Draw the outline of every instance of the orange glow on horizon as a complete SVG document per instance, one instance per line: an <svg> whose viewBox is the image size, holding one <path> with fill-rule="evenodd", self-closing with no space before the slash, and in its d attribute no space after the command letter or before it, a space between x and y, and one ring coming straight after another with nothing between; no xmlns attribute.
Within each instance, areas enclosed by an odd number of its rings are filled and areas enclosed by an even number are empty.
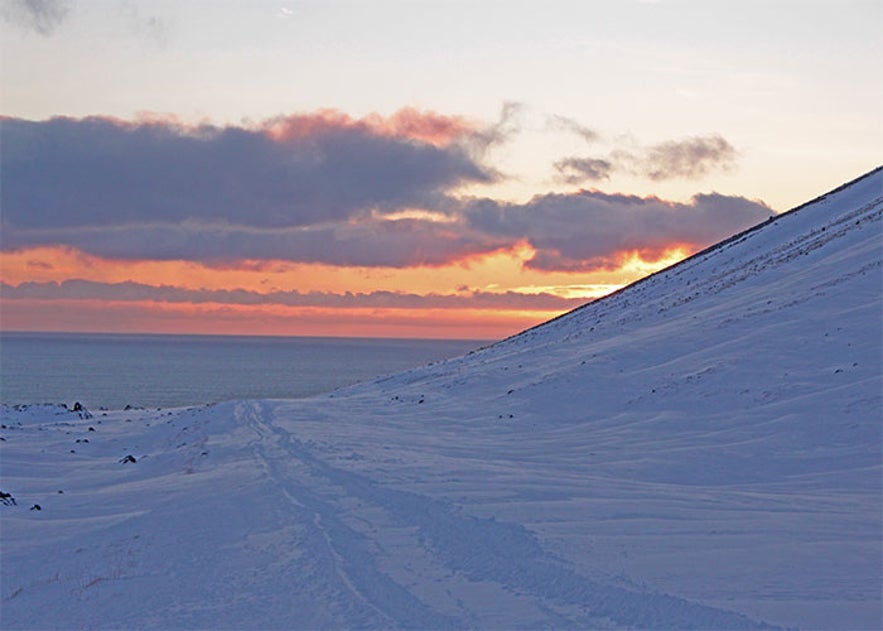
<svg viewBox="0 0 883 631"><path fill-rule="evenodd" d="M680 260L692 252L694 246L678 244L660 251L635 251L619 253L616 268L581 272L532 270L524 265L536 253L529 243L523 241L510 249L478 256L442 267L384 268L348 267L280 261L244 261L218 268L188 261L141 261L107 260L65 247L45 247L0 253L1 280L15 287L24 282L59 282L76 279L112 284L130 281L145 285L174 287L191 290L244 290L261 294L291 291L330 294L368 294L379 291L396 294L468 296L476 291L494 294L548 294L567 299L594 299ZM561 314L566 309L527 311L505 306L505 300L497 309L460 307L367 308L355 302L345 307L290 306L275 304L168 303L164 302L54 299L9 299L1 301L3 330L116 331L290 335L374 336L385 337L451 337L487 339L502 338Z"/></svg>
<svg viewBox="0 0 883 631"><path fill-rule="evenodd" d="M639 278L651 274L681 261L697 251L697 247L691 244L675 244L659 250L634 250L622 253L617 258L617 268L622 271L631 275L635 275Z"/></svg>
<svg viewBox="0 0 883 631"><path fill-rule="evenodd" d="M560 312L528 311L504 311L485 309L389 309L367 308L340 309L270 305L252 306L209 303L196 305L175 303L105 301L101 300L18 300L2 302L3 330L91 332L168 333L195 334L358 337L478 339L482 340L501 339L554 317Z"/></svg>

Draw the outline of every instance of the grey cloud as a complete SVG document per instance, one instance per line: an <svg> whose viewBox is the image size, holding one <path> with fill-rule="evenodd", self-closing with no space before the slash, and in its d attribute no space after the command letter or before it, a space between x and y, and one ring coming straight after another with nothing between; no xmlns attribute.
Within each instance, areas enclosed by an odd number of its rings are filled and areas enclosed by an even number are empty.
<svg viewBox="0 0 883 631"><path fill-rule="evenodd" d="M616 266L619 252L636 250L657 254L678 243L704 247L764 220L772 214L770 209L761 203L742 198L715 194L697 195L687 204L669 202L653 197L646 198L593 191L581 191L573 194L552 194L536 197L526 204L503 204L487 200L474 202L465 213L472 228L490 235L504 236L514 240L527 239L537 251L536 255L527 265L535 269L552 270L585 270Z"/></svg>
<svg viewBox="0 0 883 631"><path fill-rule="evenodd" d="M446 127L444 117L409 113L401 119L438 141L434 144L391 127L328 113L288 117L278 134L270 126L185 128L170 122L128 123L98 117L83 119L55 118L41 123L10 118L0 119L0 204L0 245L5 250L44 245L64 245L110 259L192 260L212 264L275 260L361 266L436 266L504 249L526 239L537 251L529 267L546 270L585 270L617 265L617 254L627 250L659 252L677 242L703 247L767 218L772 212L763 203L715 194L697 195L688 204L594 191L540 195L523 204L453 197L449 192L464 183L492 181L496 176L468 146L476 131L456 120ZM651 146L636 164L654 176L687 176L728 162L735 153L724 139L714 136ZM558 163L560 174L575 181L604 177L621 166L613 160L566 158ZM498 142L516 130L517 105L508 105L482 142ZM415 208L445 213L447 221L389 217L392 211Z"/></svg>
<svg viewBox="0 0 883 631"><path fill-rule="evenodd" d="M447 189L469 182L490 182L495 176L456 144L441 147L407 138L380 134L363 125L337 126L325 122L300 137L274 140L264 129L204 126L187 130L171 122L129 123L94 116L86 119L56 118L39 122L10 118L0 120L3 229L45 229L95 227L210 221L250 227L281 228L337 221L374 209L384 211L440 204Z"/></svg>
<svg viewBox="0 0 883 631"><path fill-rule="evenodd" d="M190 221L178 223L4 231L3 240L21 247L61 242L98 256L115 259L195 260L214 265L231 264L244 260L275 260L373 267L437 266L512 247L521 240L529 242L537 252L527 267L545 270L587 270L616 267L622 252L638 250L651 255L679 243L702 248L770 217L772 211L760 202L716 194L695 195L689 203L676 203L655 198L584 191L537 196L525 204L505 203L485 198L459 201L460 207L448 222L408 219L389 220L375 215L357 220L289 228L244 227L227 224Z"/></svg>
<svg viewBox="0 0 883 631"><path fill-rule="evenodd" d="M501 108L500 115L497 122L473 133L469 139L470 146L478 155L482 155L493 146L506 142L521 131L519 117L524 108L522 103L514 102L505 102Z"/></svg>
<svg viewBox="0 0 883 631"><path fill-rule="evenodd" d="M607 179L613 172L623 171L656 181L678 178L696 179L717 170L728 171L735 167L738 151L721 135L708 135L668 141L645 147L636 148L624 146L615 147L605 159L574 156L561 159L553 165L562 181L571 184Z"/></svg>
<svg viewBox="0 0 883 631"><path fill-rule="evenodd" d="M678 141L670 141L651 146L639 160L641 171L652 180L660 180L680 177L693 179L702 176L713 170L728 170L734 166L737 153L734 147L725 139L718 135L694 137Z"/></svg>
<svg viewBox="0 0 883 631"><path fill-rule="evenodd" d="M610 161L602 159L572 157L563 159L555 163L554 167L560 174L559 179L564 182L570 184L578 184L588 181L597 181L609 179L614 167Z"/></svg>
<svg viewBox="0 0 883 631"><path fill-rule="evenodd" d="M195 260L212 263L243 260L277 260L338 265L400 267L417 265L438 266L475 254L485 253L510 245L509 240L503 237L483 234L461 225L445 224L422 220L404 219L393 221L374 218L355 222L343 222L295 228L255 228L216 223L193 222L36 230L6 230L3 238L7 244L23 247L57 243L64 243L98 256L113 259Z"/></svg>
<svg viewBox="0 0 883 631"><path fill-rule="evenodd" d="M69 12L69 3L64 0L9 0L4 10L4 18L8 21L15 22L44 36L49 36L65 19Z"/></svg>
<svg viewBox="0 0 883 631"><path fill-rule="evenodd" d="M141 301L200 304L211 303L230 305L278 305L298 307L357 308L390 308L405 309L434 308L438 309L487 308L547 310L566 310L584 303L584 299L567 299L549 293L529 294L509 291L497 293L477 291L459 294L431 294L425 295L401 292L377 291L366 293L345 292L340 294L328 292L275 291L264 293L242 289L225 290L191 289L167 285L156 286L134 282L108 283L77 279L61 282L25 282L17 286L0 282L0 288L5 300L104 300L128 302Z"/></svg>
<svg viewBox="0 0 883 631"><path fill-rule="evenodd" d="M583 138L586 142L591 143L598 141L601 137L596 131L581 124L575 120L561 115L552 115L547 118L547 127L550 129L565 131L573 133Z"/></svg>

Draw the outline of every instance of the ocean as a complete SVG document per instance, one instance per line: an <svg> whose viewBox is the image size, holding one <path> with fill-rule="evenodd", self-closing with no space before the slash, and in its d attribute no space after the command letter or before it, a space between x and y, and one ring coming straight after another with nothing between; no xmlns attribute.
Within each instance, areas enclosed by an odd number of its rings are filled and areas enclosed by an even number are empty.
<svg viewBox="0 0 883 631"><path fill-rule="evenodd" d="M7 404L66 403L78 402L90 409L119 409L127 406L161 408L207 404L234 399L302 398L465 353L485 345L486 341L398 339L107 334L0 332L0 402Z"/></svg>

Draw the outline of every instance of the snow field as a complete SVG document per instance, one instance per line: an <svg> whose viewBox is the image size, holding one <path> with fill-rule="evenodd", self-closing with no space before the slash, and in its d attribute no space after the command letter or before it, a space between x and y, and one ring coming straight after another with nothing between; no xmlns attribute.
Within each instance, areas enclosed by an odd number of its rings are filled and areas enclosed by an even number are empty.
<svg viewBox="0 0 883 631"><path fill-rule="evenodd" d="M2 557L0 623L4 628L702 628L881 628L881 360L883 172L878 171L612 295L522 334L458 358L304 400L236 401L203 408L76 413L54 405L2 410L0 488L16 497L16 506L0 506Z"/></svg>

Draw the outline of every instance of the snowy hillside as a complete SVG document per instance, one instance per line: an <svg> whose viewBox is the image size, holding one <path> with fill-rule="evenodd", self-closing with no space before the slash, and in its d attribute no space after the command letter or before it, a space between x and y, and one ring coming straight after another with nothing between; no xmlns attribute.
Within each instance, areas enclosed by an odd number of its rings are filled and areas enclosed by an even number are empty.
<svg viewBox="0 0 883 631"><path fill-rule="evenodd" d="M881 628L881 326L883 275L883 171L878 171L609 297L470 355L310 399L236 402L182 410L70 411L55 405L3 410L2 475L2 571L0 627L11 628L768 628Z"/></svg>

